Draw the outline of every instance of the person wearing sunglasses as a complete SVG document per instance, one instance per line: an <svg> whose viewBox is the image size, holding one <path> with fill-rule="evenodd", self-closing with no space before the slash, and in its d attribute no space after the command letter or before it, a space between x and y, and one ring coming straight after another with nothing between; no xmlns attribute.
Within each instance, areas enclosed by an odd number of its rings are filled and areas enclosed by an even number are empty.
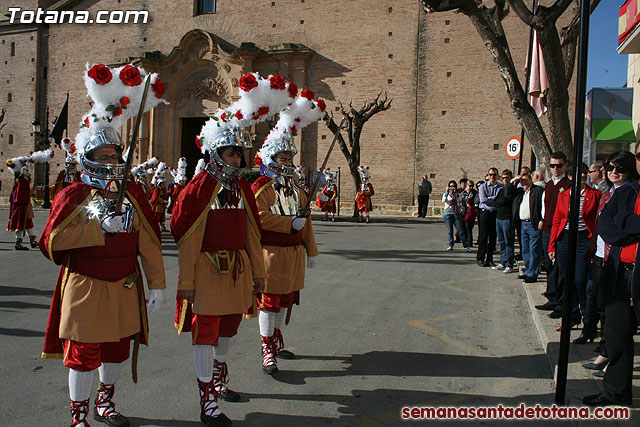
<svg viewBox="0 0 640 427"><path fill-rule="evenodd" d="M634 265L640 262L640 252L637 247L640 240L640 184L636 178L627 184L616 187L611 199L603 209L598 219L598 232L605 243L611 246L603 268L600 283L604 291L606 325L604 329L608 363L603 380L603 390L600 394L585 396L582 403L591 406L603 406L614 405L631 406L634 353L634 335L640 322L640 270ZM625 172L632 173L632 168L627 169L621 162L613 162L613 155L607 168L609 177ZM640 142L635 145L635 171L640 173Z"/></svg>
<svg viewBox="0 0 640 427"><path fill-rule="evenodd" d="M537 309L552 311L548 316L552 318L560 318L562 315L561 311L555 309L558 305L558 301L561 299L563 291L563 284L557 264L553 263L549 257L548 250L556 205L559 194L570 188L571 182L566 176L567 167L568 161L566 155L562 152L552 152L549 166L552 173L552 179L546 183L543 204L542 244L545 257L545 267L547 274L547 284L545 295L548 300L545 304L536 306Z"/></svg>
<svg viewBox="0 0 640 427"><path fill-rule="evenodd" d="M600 162L596 162L591 164L588 171L589 183L591 187L600 191L604 193L609 190L610 186L606 179L605 180L606 171L603 170L603 164Z"/></svg>
<svg viewBox="0 0 640 427"><path fill-rule="evenodd" d="M493 254L495 252L497 235L496 224L496 211L495 200L499 192L505 186L498 182L498 169L491 167L488 172L488 180L480 186L479 193L479 203L478 222L479 228L478 249L476 257L478 265L485 267L494 267Z"/></svg>

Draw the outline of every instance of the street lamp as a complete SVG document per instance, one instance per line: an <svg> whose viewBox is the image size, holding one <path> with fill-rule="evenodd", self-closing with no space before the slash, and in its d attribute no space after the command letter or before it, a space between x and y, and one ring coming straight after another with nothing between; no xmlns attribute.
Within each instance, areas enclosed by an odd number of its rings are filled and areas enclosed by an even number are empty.
<svg viewBox="0 0 640 427"><path fill-rule="evenodd" d="M45 128L43 131L41 122L36 117L32 122L32 126L34 133L36 136L36 149L41 150L50 148L50 141L49 143L50 134L48 126L49 116L49 112L47 107L47 116L45 124ZM49 162L46 162L44 166L44 178L43 201L42 208L49 209L51 206L49 188Z"/></svg>

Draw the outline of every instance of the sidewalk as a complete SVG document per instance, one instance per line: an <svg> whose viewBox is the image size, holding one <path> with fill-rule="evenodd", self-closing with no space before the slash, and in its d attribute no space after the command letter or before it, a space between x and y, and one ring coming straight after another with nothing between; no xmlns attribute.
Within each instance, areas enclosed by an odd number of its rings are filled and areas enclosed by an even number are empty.
<svg viewBox="0 0 640 427"><path fill-rule="evenodd" d="M570 346L565 399L566 405L575 406L582 406L582 397L602 392L602 380L592 376L593 371L582 367L583 363L592 362L597 356L594 350L600 338L596 338L595 342L582 345L573 344L573 340L580 335L582 324L578 329L572 329L571 334L571 342ZM548 317L549 311L536 310L535 305L544 304L547 300L542 294L546 288L545 276L541 275L537 283L528 284L520 281L526 293L533 320L542 344L545 349L551 370L554 374L554 380L557 385L557 369L560 347L560 332L555 331L560 325L562 319L552 319ZM633 383L635 394L634 403L631 409L634 419L640 412L638 390L640 386L640 378L635 374ZM640 370L640 364L636 357L634 371ZM621 421L616 423L620 425L629 425Z"/></svg>

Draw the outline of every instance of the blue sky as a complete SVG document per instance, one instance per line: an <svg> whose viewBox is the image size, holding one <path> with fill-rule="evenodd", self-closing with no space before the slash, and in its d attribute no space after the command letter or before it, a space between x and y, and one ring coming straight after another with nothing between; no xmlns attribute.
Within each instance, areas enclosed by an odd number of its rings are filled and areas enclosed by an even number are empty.
<svg viewBox="0 0 640 427"><path fill-rule="evenodd" d="M616 52L618 32L618 14L619 6L624 4L624 0L602 0L591 16L588 59L587 82L587 92L594 87L607 87L612 88L623 87L626 82L627 74L627 61L628 55L621 55Z"/></svg>

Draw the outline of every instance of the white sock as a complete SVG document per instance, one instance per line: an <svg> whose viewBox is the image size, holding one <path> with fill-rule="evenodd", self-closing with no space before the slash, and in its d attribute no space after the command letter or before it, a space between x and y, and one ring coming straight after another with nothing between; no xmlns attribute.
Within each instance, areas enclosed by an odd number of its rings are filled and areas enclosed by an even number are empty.
<svg viewBox="0 0 640 427"><path fill-rule="evenodd" d="M260 332L261 336L268 337L273 336L274 332L275 324L275 317L276 319L275 313L264 310L259 310L258 320L259 322Z"/></svg>
<svg viewBox="0 0 640 427"><path fill-rule="evenodd" d="M284 322L284 320L286 316L286 312L284 309L280 309L280 311L276 313L275 314L275 329L282 329L282 326Z"/></svg>
<svg viewBox="0 0 640 427"><path fill-rule="evenodd" d="M213 351L213 346L209 345L194 345L194 362L196 374L198 379L203 382L207 383L212 380L212 369L214 356Z"/></svg>
<svg viewBox="0 0 640 427"><path fill-rule="evenodd" d="M78 371L73 369L69 369L69 374L68 379L70 400L77 401L81 401L88 400L90 397L92 389L92 385L93 371Z"/></svg>
<svg viewBox="0 0 640 427"><path fill-rule="evenodd" d="M16 239L22 239L24 236L24 231L16 231L15 234L16 235Z"/></svg>
<svg viewBox="0 0 640 427"><path fill-rule="evenodd" d="M112 385L116 383L119 372L120 371L121 363L102 363L100 367L98 368L99 372L99 376L100 380L103 384Z"/></svg>
<svg viewBox="0 0 640 427"><path fill-rule="evenodd" d="M29 236L34 236L35 238L35 233L33 232L33 228L29 228L31 229L27 229L27 232Z"/></svg>
<svg viewBox="0 0 640 427"><path fill-rule="evenodd" d="M218 345L214 347L214 359L219 362L222 363L226 361L228 351L231 337L218 337Z"/></svg>

